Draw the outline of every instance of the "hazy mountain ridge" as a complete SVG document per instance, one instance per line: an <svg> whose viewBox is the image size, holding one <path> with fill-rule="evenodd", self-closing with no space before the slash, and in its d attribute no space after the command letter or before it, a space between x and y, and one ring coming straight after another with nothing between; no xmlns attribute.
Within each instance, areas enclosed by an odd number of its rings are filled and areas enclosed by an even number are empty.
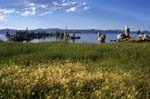
<svg viewBox="0 0 150 99"><path fill-rule="evenodd" d="M123 30L104 30L90 29L68 29L69 32L86 33L95 33L100 32L105 34L112 33L119 34L117 33L122 33L125 31ZM41 28L37 29L33 29L28 31L35 32L37 33L38 32L63 32L66 30L57 28L52 28L44 29ZM17 31L26 31L24 30L10 29L0 29L0 34L5 34L8 30L9 32L10 33L15 33ZM150 33L149 31L143 31L143 33ZM136 31L131 31L132 33L136 33Z"/></svg>

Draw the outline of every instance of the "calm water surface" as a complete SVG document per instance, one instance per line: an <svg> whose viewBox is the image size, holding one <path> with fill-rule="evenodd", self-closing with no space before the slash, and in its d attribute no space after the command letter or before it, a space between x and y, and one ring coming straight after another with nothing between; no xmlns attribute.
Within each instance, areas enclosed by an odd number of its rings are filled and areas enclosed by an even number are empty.
<svg viewBox="0 0 150 99"><path fill-rule="evenodd" d="M98 38L97 34L76 34L76 36L80 36L82 38L78 40L75 40L76 43L97 43L98 39ZM50 37L46 37L48 38L36 39L32 40L31 42L35 43L42 42L49 42L56 41L56 38L52 37L54 38ZM111 34L106 34L106 42L110 42L110 40L115 40L117 35L118 34L114 34L110 33ZM6 39L5 34L0 34L0 40L7 41L7 37ZM133 38L136 37L136 34L131 34L129 35ZM71 39L69 42L73 42Z"/></svg>

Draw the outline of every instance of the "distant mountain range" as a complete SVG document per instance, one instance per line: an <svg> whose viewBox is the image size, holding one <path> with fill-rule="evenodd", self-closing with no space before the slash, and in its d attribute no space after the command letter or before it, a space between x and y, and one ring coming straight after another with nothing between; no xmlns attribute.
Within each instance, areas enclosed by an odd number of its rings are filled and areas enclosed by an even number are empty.
<svg viewBox="0 0 150 99"><path fill-rule="evenodd" d="M116 34L121 33L124 31L122 30L103 30L89 29L70 29L67 31L71 32L84 33L94 33L101 32L106 34L111 33L115 33ZM31 32L37 32L35 33L40 32L64 32L64 29L54 28L42 29L38 28L40 29L28 30ZM5 34L8 30L10 34L11 32L12 34L16 32L17 31L24 31L26 30L22 30L10 29L0 29L0 34ZM150 32L146 31L142 31L145 33L150 33ZM132 31L132 33L137 33L134 31Z"/></svg>

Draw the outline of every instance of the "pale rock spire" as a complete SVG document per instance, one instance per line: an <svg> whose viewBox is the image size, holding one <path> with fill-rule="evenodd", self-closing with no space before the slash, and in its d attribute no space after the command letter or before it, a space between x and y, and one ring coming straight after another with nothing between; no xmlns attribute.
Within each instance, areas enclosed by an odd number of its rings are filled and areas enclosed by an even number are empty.
<svg viewBox="0 0 150 99"><path fill-rule="evenodd" d="M130 34L130 30L127 24L125 27L125 33L126 37L130 37L130 35L129 32Z"/></svg>

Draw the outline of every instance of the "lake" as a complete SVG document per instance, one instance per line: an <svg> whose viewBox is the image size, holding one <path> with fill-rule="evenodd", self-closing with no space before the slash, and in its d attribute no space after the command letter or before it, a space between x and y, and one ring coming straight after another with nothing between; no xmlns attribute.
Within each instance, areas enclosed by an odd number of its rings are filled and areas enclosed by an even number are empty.
<svg viewBox="0 0 150 99"><path fill-rule="evenodd" d="M98 41L98 35L96 34L76 34L76 36L80 36L82 38L74 41L77 43L97 43ZM49 42L56 41L56 38L55 37L51 38L53 37L46 37L48 38L36 39L32 40L31 42L35 43L42 42ZM109 33L107 34L106 35L106 42L110 42L110 40L115 40L117 35L118 34ZM6 39L5 34L0 34L0 40L7 41L7 37ZM136 37L136 34L135 33L131 33L130 35L132 38ZM69 42L73 42L71 39ZM57 41L59 41L58 39Z"/></svg>

